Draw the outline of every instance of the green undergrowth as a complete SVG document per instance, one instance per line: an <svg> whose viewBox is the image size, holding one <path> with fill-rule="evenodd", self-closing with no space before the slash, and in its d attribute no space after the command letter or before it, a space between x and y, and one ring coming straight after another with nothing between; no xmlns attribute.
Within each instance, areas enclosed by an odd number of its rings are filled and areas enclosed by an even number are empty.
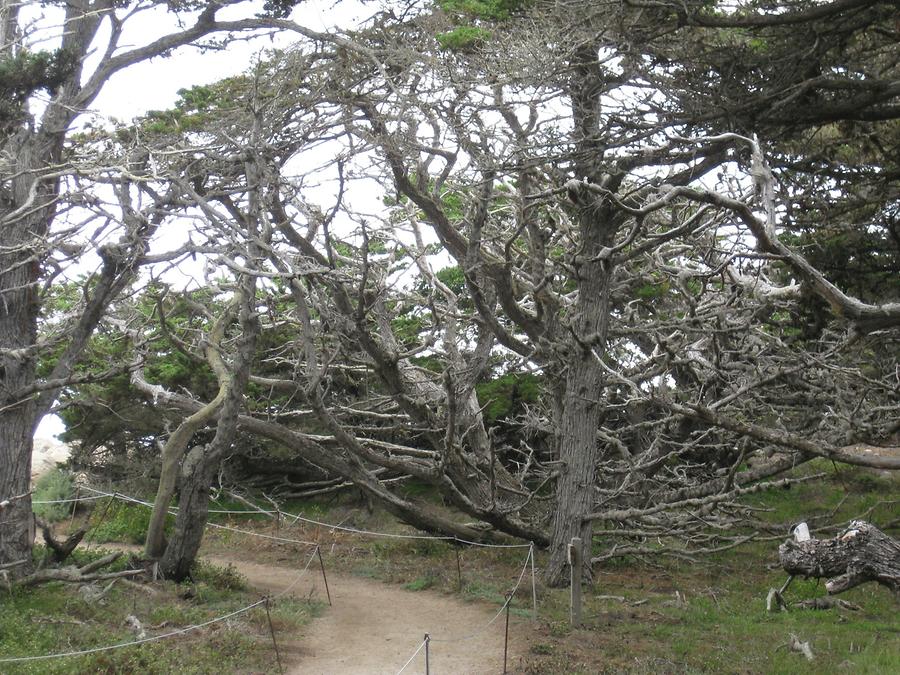
<svg viewBox="0 0 900 675"><path fill-rule="evenodd" d="M74 497L74 483L71 473L65 469L55 468L42 475L35 483L32 499L36 502L66 500ZM65 503L56 503L54 504L34 504L33 510L36 515L48 522L53 523L61 521L70 515L72 510L72 505Z"/></svg>
<svg viewBox="0 0 900 675"><path fill-rule="evenodd" d="M128 615L136 616L150 636L157 636L228 614L259 600L259 594L242 590L243 582L234 571L201 564L191 583L179 584L164 582L142 587L117 581L99 599L85 595L77 586L54 583L4 593L0 615L0 658L45 655L85 650L133 641L136 634L124 623ZM5 674L138 673L142 674L268 672L277 672L265 608L260 606L245 613L178 636L144 644L78 656L0 664L0 672ZM275 632L295 631L321 611L317 604L293 599L274 600L269 610ZM82 564L103 555L103 551L76 552L75 562ZM98 585L105 590L109 581Z"/></svg>
<svg viewBox="0 0 900 675"><path fill-rule="evenodd" d="M527 569L512 605L515 629L527 650L516 663L515 673L752 673L895 672L900 658L900 627L897 600L885 589L870 583L840 596L860 607L859 611L793 609L787 612L767 613L764 606L768 589L781 587L787 577L777 564L777 547L797 521L806 520L817 537L830 537L846 521L862 517L897 537L900 476L817 461L798 469L794 478L822 473L825 477L751 495L743 500L762 527L758 539L738 548L688 561L663 557L615 559L595 569L595 585L584 588L584 627L572 630L569 621L569 590L544 587L539 576L547 561L544 551L537 554L539 622L531 625L531 569ZM275 536L320 542L326 568L404 587L409 592L446 594L499 608L521 574L528 549L499 549L459 546L449 541L366 537L303 523L278 525L264 517L218 514L217 521ZM297 502L282 506L283 510L327 522L384 533L407 534L416 532L379 510L371 511L351 496L320 502ZM307 563L310 547L259 539L231 531L209 530L204 550L245 556L261 562L293 566ZM821 582L796 578L785 595L789 603L826 595ZM810 663L787 647L792 635L810 643L816 659ZM196 587L208 603L227 602L227 593L205 588L201 578ZM421 486L410 484L409 495L428 503L438 499ZM220 502L219 507L243 510L245 506ZM300 612L316 612L301 603Z"/></svg>
<svg viewBox="0 0 900 675"><path fill-rule="evenodd" d="M900 601L884 588L870 582L839 596L861 608L857 611L796 609L769 614L764 606L768 589L781 587L787 577L778 564L777 548L795 523L808 520L816 537L832 537L843 522L862 517L896 537L899 536L900 476L853 467L837 467L823 460L804 466L795 476L825 473L824 478L750 496L745 500L759 519L771 525L770 534L739 548L690 561L665 559L616 559L595 570L595 585L584 588L584 628L573 630L569 622L569 590L540 589L541 627L532 641L524 673L829 673L833 672L894 673L900 660ZM795 578L784 596L789 604L826 595L822 581ZM811 663L788 647L792 634L810 643L815 659Z"/></svg>
<svg viewBox="0 0 900 675"><path fill-rule="evenodd" d="M866 469L861 467L839 466L825 460L814 460L795 472L792 477L798 478L824 474L824 478L794 484L787 488L776 489L746 497L746 503L761 510L760 517L767 522L789 526L805 520L810 522L811 529L833 527L845 521L856 518L865 519L883 527L897 518L900 495L900 475Z"/></svg>
<svg viewBox="0 0 900 675"><path fill-rule="evenodd" d="M88 540L95 543L117 542L131 544L144 544L151 516L151 509L143 505L130 503L116 499L95 508L91 516ZM165 530L168 535L174 526L174 516L168 515Z"/></svg>

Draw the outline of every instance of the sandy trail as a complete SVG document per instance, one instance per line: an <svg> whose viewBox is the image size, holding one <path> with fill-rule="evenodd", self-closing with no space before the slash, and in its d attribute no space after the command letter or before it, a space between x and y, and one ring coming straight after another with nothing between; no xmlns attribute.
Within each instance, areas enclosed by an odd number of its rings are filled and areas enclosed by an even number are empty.
<svg viewBox="0 0 900 675"><path fill-rule="evenodd" d="M333 605L304 629L303 636L277 635L287 675L372 675L398 672L421 644L426 632L432 636L429 652L430 672L435 675L475 675L503 672L504 616L500 615L489 625L500 607L484 604L463 602L457 598L428 591L415 592L373 580L327 572ZM277 594L292 586L293 596L327 599L320 570L316 560L298 582L298 574L308 559L304 557L297 569L253 562L219 555L202 557L219 565L233 565L258 590ZM68 448L62 444L46 441L36 445L33 480L68 457ZM526 648L530 622L512 616L510 624L508 665L512 672ZM404 673L425 673L425 658L423 649L405 669ZM116 545L112 548L137 552L141 547Z"/></svg>
<svg viewBox="0 0 900 675"><path fill-rule="evenodd" d="M329 573L328 578L333 604L306 628L302 639L278 638L287 673L295 675L340 675L397 673L421 644L427 631L433 637L429 649L430 670L434 675L503 673L504 615L499 616L490 626L485 627L500 608L479 604L462 602L456 598L426 591L412 592L399 586L351 576ZM300 571L217 556L206 556L206 560L223 565L232 564L258 589L278 593L294 584ZM319 568L315 562L291 592L298 597L313 596L325 601L326 593ZM508 667L513 670L526 641L523 634L529 627L528 622L511 617ZM403 672L424 673L425 665L423 649ZM474 634L468 639L444 643L441 639L465 637Z"/></svg>

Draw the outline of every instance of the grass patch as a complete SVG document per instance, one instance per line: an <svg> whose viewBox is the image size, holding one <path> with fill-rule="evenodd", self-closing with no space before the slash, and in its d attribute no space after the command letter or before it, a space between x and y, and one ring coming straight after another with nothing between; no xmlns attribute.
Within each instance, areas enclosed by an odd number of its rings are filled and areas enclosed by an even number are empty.
<svg viewBox="0 0 900 675"><path fill-rule="evenodd" d="M217 590L234 591L242 591L247 589L246 579L231 563L225 567L198 560L192 569L192 578L195 583L203 583Z"/></svg>
<svg viewBox="0 0 900 675"><path fill-rule="evenodd" d="M412 591L422 591L431 588L434 584L434 578L429 575L419 577L403 585L405 589Z"/></svg>
<svg viewBox="0 0 900 675"><path fill-rule="evenodd" d="M585 628L573 631L568 622L569 602L568 589L540 589L541 627L533 641L543 647L529 651L524 673L772 673L795 674L833 672L894 673L900 660L900 627L897 622L898 603L888 590L870 583L840 595L863 608L859 611L794 609L772 615L764 610L767 589L781 586L787 576L777 565L778 536L690 563L664 559L642 560L631 558L612 561L595 570L595 587L584 589ZM788 538L788 526L805 519L816 526L819 537L830 537L841 522L863 517L896 537L896 505L890 502L900 499L900 477L853 467L836 468L823 460L800 469L805 474L825 472L826 478L749 497L746 502L756 508L759 516ZM795 579L786 594L788 603L826 595L821 581ZM791 632L810 644L816 658L811 664L787 647ZM675 601L675 590L687 596L687 604ZM599 595L623 596L626 600L600 599ZM545 554L539 554L538 564L546 563Z"/></svg>
<svg viewBox="0 0 900 675"><path fill-rule="evenodd" d="M278 633L284 631L295 631L305 626L315 618L321 615L328 603L309 600L304 600L288 597L284 597L273 601L270 605L269 612L274 630ZM263 628L268 629L268 619L265 613L265 608L254 608L251 617Z"/></svg>
<svg viewBox="0 0 900 675"><path fill-rule="evenodd" d="M85 650L134 640L134 634L125 626L124 618L131 614L138 617L150 635L158 635L219 616L223 609L193 600L192 604L180 598L175 585L161 585L153 596L133 587L116 584L98 601L86 601L76 586L49 584L32 589L16 590L4 595L3 610L0 614L0 652L4 657L35 656ZM169 639L87 655L0 665L3 674L142 673L163 675L169 673L257 672L272 669L272 656L267 634L253 617L242 615L231 620ZM229 602L232 610L249 603L247 597L236 593Z"/></svg>
<svg viewBox="0 0 900 675"><path fill-rule="evenodd" d="M91 517L91 528L87 538L92 542L97 543L118 542L132 544L144 544L151 516L151 509L142 505L123 502L115 499L109 506L96 507ZM174 526L174 517L170 513L166 520L165 530L167 535L171 533Z"/></svg>

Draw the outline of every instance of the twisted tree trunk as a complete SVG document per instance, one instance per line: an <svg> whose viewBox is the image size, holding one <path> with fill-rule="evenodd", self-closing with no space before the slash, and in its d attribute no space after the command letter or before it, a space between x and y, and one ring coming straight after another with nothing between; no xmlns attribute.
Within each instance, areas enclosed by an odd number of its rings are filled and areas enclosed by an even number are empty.
<svg viewBox="0 0 900 675"><path fill-rule="evenodd" d="M779 547L779 556L782 567L790 574L818 578L829 577L824 586L829 594L838 594L863 583L874 581L889 588L900 597L900 543L865 521L854 521L842 532L833 539L800 541L788 540Z"/></svg>

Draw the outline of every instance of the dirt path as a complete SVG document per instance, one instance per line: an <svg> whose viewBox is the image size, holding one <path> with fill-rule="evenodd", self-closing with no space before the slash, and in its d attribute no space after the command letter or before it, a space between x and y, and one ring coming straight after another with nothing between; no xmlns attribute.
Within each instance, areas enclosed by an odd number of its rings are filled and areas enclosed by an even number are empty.
<svg viewBox="0 0 900 675"><path fill-rule="evenodd" d="M504 616L499 616L488 626L499 608L491 605L463 602L457 598L427 591L411 592L400 586L331 572L329 582L333 605L307 627L303 636L278 636L287 674L321 675L396 674L421 644L426 632L432 636L429 652L430 672L436 675L461 675L503 672ZM277 594L295 583L299 570L219 556L203 556L206 560L223 565L233 564L255 588ZM59 443L44 441L35 445L33 480L66 458L69 448ZM519 657L526 649L529 621L511 617L508 665L513 672ZM314 596L324 601L327 595L317 567L313 566L291 592L298 597ZM404 673L424 673L425 661L423 649L405 669ZM117 546L123 550L140 551L139 547Z"/></svg>
<svg viewBox="0 0 900 675"><path fill-rule="evenodd" d="M339 675L397 673L421 643L426 632L433 636L429 651L431 674L461 674L503 673L504 619L502 615L487 628L483 628L497 612L497 607L460 601L456 598L426 591L413 592L397 586L351 576L329 573L329 586L334 604L308 626L302 639L292 640L282 637L279 645L287 662L286 673L300 675ZM233 564L254 587L277 593L291 585L297 578L297 570L213 556L204 558L218 564ZM510 626L509 667L513 671L525 647L524 634L530 622L512 617ZM314 566L292 592L298 597L308 597L311 592L324 601L326 595L321 575ZM424 649L406 668L405 673L424 673ZM477 633L467 641L439 642L443 638L457 638Z"/></svg>

